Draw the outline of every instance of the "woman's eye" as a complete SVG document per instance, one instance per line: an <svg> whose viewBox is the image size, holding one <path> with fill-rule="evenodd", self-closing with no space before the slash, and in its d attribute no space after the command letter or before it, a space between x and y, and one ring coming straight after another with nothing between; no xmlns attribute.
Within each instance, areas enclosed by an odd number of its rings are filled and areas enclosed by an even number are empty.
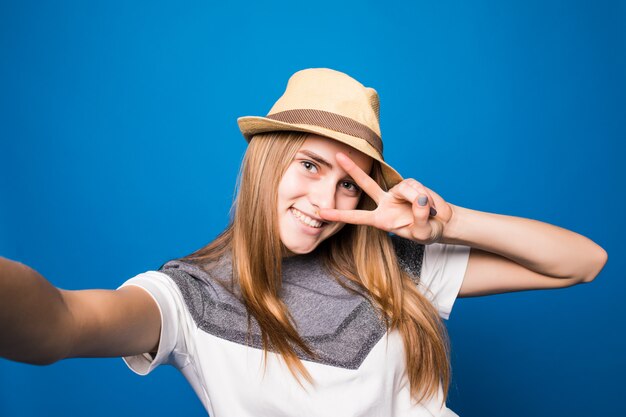
<svg viewBox="0 0 626 417"><path fill-rule="evenodd" d="M354 192L359 192L360 190L360 189L357 185L353 183L348 181L345 181L341 184L348 190Z"/></svg>
<svg viewBox="0 0 626 417"><path fill-rule="evenodd" d="M312 163L308 161L302 161L301 163L304 168L308 171L315 173L317 172L317 167Z"/></svg>

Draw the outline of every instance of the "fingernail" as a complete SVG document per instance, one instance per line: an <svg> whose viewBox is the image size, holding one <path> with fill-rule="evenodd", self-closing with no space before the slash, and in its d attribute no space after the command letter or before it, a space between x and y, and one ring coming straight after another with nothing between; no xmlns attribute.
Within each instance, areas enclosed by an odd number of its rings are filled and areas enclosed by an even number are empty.
<svg viewBox="0 0 626 417"><path fill-rule="evenodd" d="M437 210L435 208L431 207L430 210L430 216L436 216L437 214Z"/></svg>
<svg viewBox="0 0 626 417"><path fill-rule="evenodd" d="M418 198L418 204L421 206L425 206L427 204L428 198L427 196L423 196L423 195Z"/></svg>

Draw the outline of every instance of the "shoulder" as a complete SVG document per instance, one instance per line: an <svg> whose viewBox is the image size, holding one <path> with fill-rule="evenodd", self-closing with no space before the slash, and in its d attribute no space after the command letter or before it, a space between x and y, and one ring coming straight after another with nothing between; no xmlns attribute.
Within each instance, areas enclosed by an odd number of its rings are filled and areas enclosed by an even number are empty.
<svg viewBox="0 0 626 417"><path fill-rule="evenodd" d="M204 315L207 308L220 304L226 304L238 307L241 303L241 294L233 279L230 258L226 259L222 258L218 261L209 265L191 262L181 259L172 260L164 264L158 271L168 276L176 285L182 296L184 303L191 312L195 320Z"/></svg>
<svg viewBox="0 0 626 417"><path fill-rule="evenodd" d="M406 271L417 285L419 290L434 304L442 318L448 319L454 303L461 287L468 262L470 247L466 246L441 243L436 242L428 245L424 245L407 239L392 235L392 239L400 267Z"/></svg>
<svg viewBox="0 0 626 417"><path fill-rule="evenodd" d="M468 262L470 247L461 245L456 245L440 243L436 242L428 245L421 244L417 242L394 235L390 235L400 267L408 273L412 277L414 281L429 285L439 277L462 274L464 272Z"/></svg>
<svg viewBox="0 0 626 417"><path fill-rule="evenodd" d="M417 242L394 235L390 235L400 267L417 280L421 274L425 252L425 245L421 244Z"/></svg>
<svg viewBox="0 0 626 417"><path fill-rule="evenodd" d="M225 291L230 292L235 292L230 257L224 256L217 261L207 264L194 262L183 259L175 259L167 262L159 268L159 272L163 273L170 277L182 290L187 289L192 289L206 293L216 298L220 298Z"/></svg>

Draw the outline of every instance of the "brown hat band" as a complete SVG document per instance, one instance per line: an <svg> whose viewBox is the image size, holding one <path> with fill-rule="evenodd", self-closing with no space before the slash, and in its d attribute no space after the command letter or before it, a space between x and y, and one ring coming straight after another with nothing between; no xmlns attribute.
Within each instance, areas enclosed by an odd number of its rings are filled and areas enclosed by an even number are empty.
<svg viewBox="0 0 626 417"><path fill-rule="evenodd" d="M293 109L267 115L266 118L292 124L306 124L325 128L363 139L367 141L372 146L382 155L383 148L382 145L382 140L379 135L367 126L352 119L335 113L313 109Z"/></svg>

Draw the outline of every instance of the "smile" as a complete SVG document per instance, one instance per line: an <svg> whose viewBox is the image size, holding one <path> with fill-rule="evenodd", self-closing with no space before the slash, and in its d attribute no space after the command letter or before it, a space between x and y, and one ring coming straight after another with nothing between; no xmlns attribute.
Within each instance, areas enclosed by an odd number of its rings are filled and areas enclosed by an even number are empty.
<svg viewBox="0 0 626 417"><path fill-rule="evenodd" d="M310 227L315 228L317 229L322 227L325 223L317 220L313 219L305 214L296 209L292 207L290 210L291 212L294 216L296 218L302 223Z"/></svg>

